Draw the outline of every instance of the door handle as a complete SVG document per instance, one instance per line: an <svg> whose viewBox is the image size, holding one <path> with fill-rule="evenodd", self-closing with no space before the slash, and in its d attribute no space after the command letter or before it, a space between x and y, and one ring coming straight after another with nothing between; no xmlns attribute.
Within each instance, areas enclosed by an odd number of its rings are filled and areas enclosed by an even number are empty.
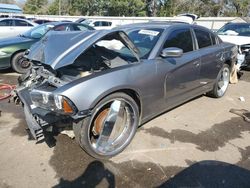
<svg viewBox="0 0 250 188"><path fill-rule="evenodd" d="M224 61L225 59L224 54L222 54L220 58L221 61Z"/></svg>
<svg viewBox="0 0 250 188"><path fill-rule="evenodd" d="M197 61L193 62L193 65L195 65L195 67L199 67L200 65L200 61Z"/></svg>
<svg viewBox="0 0 250 188"><path fill-rule="evenodd" d="M216 57L220 59L220 61L224 61L225 60L224 53L220 53L216 54Z"/></svg>

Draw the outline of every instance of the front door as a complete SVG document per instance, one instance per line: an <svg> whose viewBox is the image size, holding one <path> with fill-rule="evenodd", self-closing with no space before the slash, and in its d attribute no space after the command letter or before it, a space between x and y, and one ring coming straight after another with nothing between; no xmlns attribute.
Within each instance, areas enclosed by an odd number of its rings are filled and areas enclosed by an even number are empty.
<svg viewBox="0 0 250 188"><path fill-rule="evenodd" d="M166 41L162 49L171 47L175 47L179 48L183 50L183 55L179 57L171 58L173 57L162 58L157 64L157 68L159 72L166 71L165 75L164 91L165 89L165 100L168 107L174 106L183 102L188 99L192 98L197 92L199 86L199 79L201 60L199 52L194 50L195 47L190 29L186 28L187 29L179 29L174 31L168 36Z"/></svg>

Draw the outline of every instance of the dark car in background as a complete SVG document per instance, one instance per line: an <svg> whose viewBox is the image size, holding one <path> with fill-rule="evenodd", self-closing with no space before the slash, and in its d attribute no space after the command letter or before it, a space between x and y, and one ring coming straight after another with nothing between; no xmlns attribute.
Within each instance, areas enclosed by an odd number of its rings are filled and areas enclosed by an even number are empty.
<svg viewBox="0 0 250 188"><path fill-rule="evenodd" d="M31 65L23 56L24 52L28 49L36 42L40 40L40 38L44 36L49 30L62 31L77 31L94 30L94 28L84 24L64 22L51 22L41 25L40 25L16 37L8 38L0 40L0 69L4 69L12 67L15 71L19 73L23 73L27 72Z"/></svg>
<svg viewBox="0 0 250 188"><path fill-rule="evenodd" d="M60 132L65 125L67 130L73 129L77 141L86 152L96 158L108 158L120 153L130 143L136 132L138 126L150 120L160 114L189 100L205 93L216 98L222 97L225 93L229 83L230 69L235 60L237 50L234 44L221 42L217 35L205 28L200 26L180 23L151 22L146 23L126 25L112 30L88 31L74 35L70 33L59 36L57 32L50 32L40 41L32 46L27 58L34 63L30 72L20 78L20 83L16 91L23 104L28 127L33 137L40 141L53 132Z"/></svg>
<svg viewBox="0 0 250 188"><path fill-rule="evenodd" d="M53 21L42 19L36 19L32 21L40 25L46 23L51 22Z"/></svg>

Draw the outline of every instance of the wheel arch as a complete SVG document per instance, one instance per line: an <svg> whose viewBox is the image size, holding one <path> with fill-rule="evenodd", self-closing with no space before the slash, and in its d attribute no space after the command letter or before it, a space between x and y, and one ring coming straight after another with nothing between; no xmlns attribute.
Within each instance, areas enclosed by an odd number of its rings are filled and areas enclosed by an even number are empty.
<svg viewBox="0 0 250 188"><path fill-rule="evenodd" d="M103 93L103 94L96 99L92 104L91 107L93 108L102 100L106 97L114 93L120 93L118 92L124 93L128 95L134 99L138 107L140 116L141 116L142 109L142 105L141 98L139 94L139 92L134 89L128 88L123 88L121 89L114 89L108 92Z"/></svg>
<svg viewBox="0 0 250 188"><path fill-rule="evenodd" d="M225 61L224 64L227 64L229 66L230 72L232 70L234 62L232 61L234 60L229 60L229 59Z"/></svg>
<svg viewBox="0 0 250 188"><path fill-rule="evenodd" d="M21 52L24 52L28 49L20 49L16 51L11 55L10 59L10 63L12 63L12 61L15 55Z"/></svg>

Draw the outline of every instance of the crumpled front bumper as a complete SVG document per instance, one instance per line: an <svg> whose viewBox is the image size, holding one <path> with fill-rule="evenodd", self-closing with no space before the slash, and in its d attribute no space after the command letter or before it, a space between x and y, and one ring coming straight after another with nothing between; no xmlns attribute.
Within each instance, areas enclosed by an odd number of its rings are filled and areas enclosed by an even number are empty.
<svg viewBox="0 0 250 188"><path fill-rule="evenodd" d="M52 132L54 127L57 127L54 125L58 125L61 126L60 128L64 127L69 126L69 122L72 120L69 117L55 113L51 111L36 107L32 102L30 95L30 92L28 88L22 87L24 88L17 88L16 91L17 96L23 104L24 106L24 112L27 125L33 138L37 140L37 141L41 141L45 139L46 133L51 132Z"/></svg>
<svg viewBox="0 0 250 188"><path fill-rule="evenodd" d="M26 88L22 88L24 89L17 89L16 94L17 92L17 95L23 104L24 106L24 111L26 122L31 134L35 139L40 140L44 139L43 129L41 125L37 122L38 119L39 118L34 115L35 114L34 109L35 109L33 105L29 94L29 90Z"/></svg>

